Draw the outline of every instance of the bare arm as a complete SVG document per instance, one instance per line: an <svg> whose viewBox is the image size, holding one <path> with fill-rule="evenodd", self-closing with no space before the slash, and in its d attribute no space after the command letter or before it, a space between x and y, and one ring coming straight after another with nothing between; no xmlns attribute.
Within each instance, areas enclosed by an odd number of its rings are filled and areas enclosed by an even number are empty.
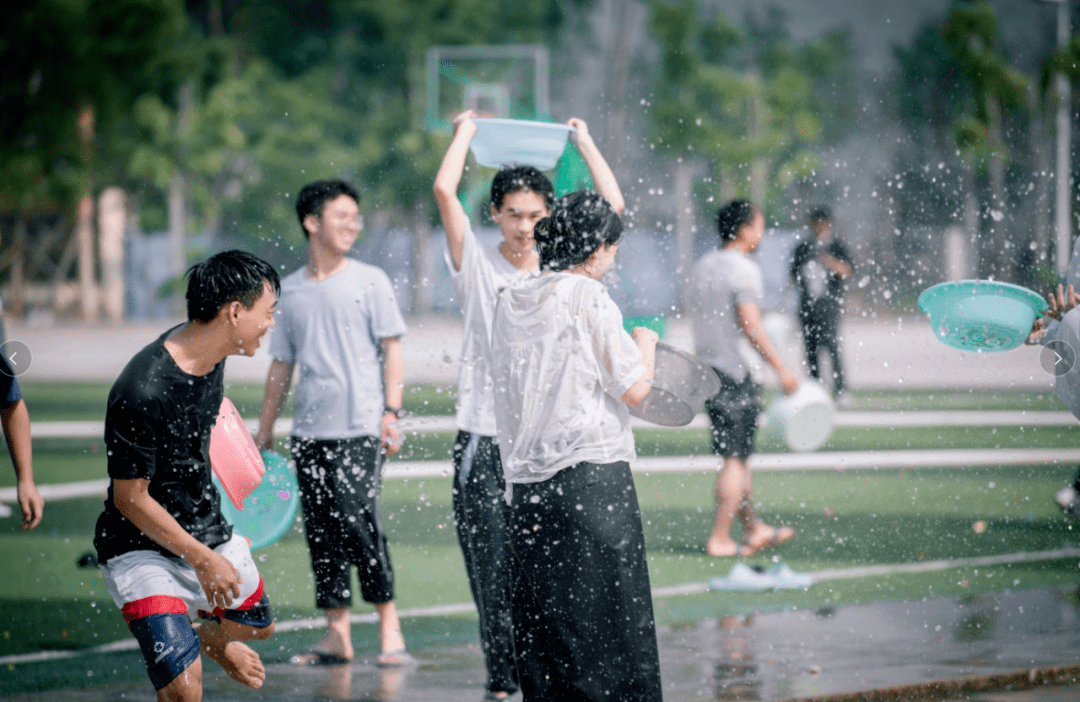
<svg viewBox="0 0 1080 702"><path fill-rule="evenodd" d="M641 364L645 370L641 377L622 395L622 401L630 407L638 407L652 389L655 370L655 352L659 337L654 331L644 327L635 327L631 333L642 355Z"/></svg>
<svg viewBox="0 0 1080 702"><path fill-rule="evenodd" d="M264 400L260 416L258 431L255 438L256 445L261 449L271 449L273 445L273 431L275 423L287 397L294 369L294 365L274 359L271 364L266 381L264 393Z"/></svg>
<svg viewBox="0 0 1080 702"><path fill-rule="evenodd" d="M447 239L451 257L455 270L460 271L462 262L465 230L469 226L467 216L457 194L471 141L476 132L477 128L472 118L476 114L470 110L458 115L454 121L454 136L437 173L433 189Z"/></svg>
<svg viewBox="0 0 1080 702"><path fill-rule="evenodd" d="M833 273L843 278L851 275L853 269L849 264L839 258L823 252L819 257L820 262L824 265Z"/></svg>
<svg viewBox="0 0 1080 702"><path fill-rule="evenodd" d="M775 369L782 387L785 394L791 394L797 390L799 382L797 376L789 370L773 347L761 324L761 315L758 305L750 303L743 303L736 308L741 329L753 347L769 365Z"/></svg>
<svg viewBox="0 0 1080 702"><path fill-rule="evenodd" d="M573 118L567 123L576 130L571 135L588 168L598 193L608 201L616 212L621 215L625 208L625 201L614 174L593 140L588 130L588 126L585 121L578 118Z"/></svg>
<svg viewBox="0 0 1080 702"><path fill-rule="evenodd" d="M162 505L148 493L150 481L146 479L117 480L113 479L114 503L120 513L149 538L166 549L189 562L195 569L199 580L211 604L227 608L235 597L239 597L242 579L234 566L223 556L191 536Z"/></svg>
<svg viewBox="0 0 1080 702"><path fill-rule="evenodd" d="M30 419L24 400L20 399L0 411L0 417L17 481L17 496L22 512L22 529L27 530L36 528L42 522L44 502L35 484L32 463L32 445Z"/></svg>
<svg viewBox="0 0 1080 702"><path fill-rule="evenodd" d="M396 410L402 408L403 396L404 374L403 354L400 336L381 339L385 396L385 407ZM387 410L382 416L381 441L386 447L388 457L395 454L401 449L401 435L396 414Z"/></svg>

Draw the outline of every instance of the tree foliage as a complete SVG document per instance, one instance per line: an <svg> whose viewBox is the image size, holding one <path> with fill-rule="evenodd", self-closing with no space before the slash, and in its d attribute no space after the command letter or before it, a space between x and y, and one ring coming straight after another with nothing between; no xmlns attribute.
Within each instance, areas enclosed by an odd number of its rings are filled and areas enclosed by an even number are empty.
<svg viewBox="0 0 1080 702"><path fill-rule="evenodd" d="M167 189L179 174L186 184L188 216L193 229L221 229L252 239L280 236L300 240L291 206L299 186L318 177L346 177L358 183L366 204L389 221L407 225L426 201L445 136L427 133L422 126L425 51L434 44L534 43L552 38L565 18L558 0L533 0L494 4L481 0L302 0L282 4L247 0L41 0L33 0L9 11L0 33L0 58L6 66L0 78L0 211L49 203L68 212L90 166L84 162L75 123L84 102L93 106L97 119L93 169L100 184L120 183L128 190L146 229L162 228L166 225Z"/></svg>
<svg viewBox="0 0 1080 702"><path fill-rule="evenodd" d="M26 211L35 207L70 207L75 193L84 188L92 165L76 127L79 114L90 108L98 135L107 132L123 120L139 94L156 89L165 78L167 58L184 28L183 6L175 0L41 0L6 9L4 22L0 24L0 62L5 68L0 74L0 208ZM109 145L99 141L92 153L110 153Z"/></svg>
<svg viewBox="0 0 1080 702"><path fill-rule="evenodd" d="M802 44L794 42L785 28L786 18L779 10L768 10L762 18L751 13L740 27L721 13L705 14L694 0L652 0L650 28L661 49L661 72L651 110L652 137L658 149L683 157L697 155L708 160L716 177L736 175L735 182L746 182L744 175L755 160L767 165L768 204L777 204L783 189L797 179L810 177L820 163L819 146L839 140L853 121L854 107L851 40L846 31L836 31ZM745 186L733 194L747 195Z"/></svg>

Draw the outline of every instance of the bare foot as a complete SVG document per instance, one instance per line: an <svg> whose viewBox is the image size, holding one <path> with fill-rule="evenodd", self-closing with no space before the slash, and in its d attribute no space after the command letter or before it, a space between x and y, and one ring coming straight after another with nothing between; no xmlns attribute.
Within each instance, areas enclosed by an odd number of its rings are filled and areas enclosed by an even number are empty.
<svg viewBox="0 0 1080 702"><path fill-rule="evenodd" d="M751 535L747 538L741 555L749 556L764 548L778 545L792 539L795 533L793 527L785 526L777 528L760 522Z"/></svg>
<svg viewBox="0 0 1080 702"><path fill-rule="evenodd" d="M339 657L346 661L351 661L354 656L354 649L350 638L345 638L338 632L332 629L328 629L326 634L323 639L309 649L312 651L328 654L331 656Z"/></svg>
<svg viewBox="0 0 1080 702"><path fill-rule="evenodd" d="M706 554L713 557L733 557L737 555L738 551L738 544L734 541L730 539L722 540L724 539L710 538L707 543L705 549Z"/></svg>
<svg viewBox="0 0 1080 702"><path fill-rule="evenodd" d="M260 688L265 680L265 669L258 654L243 642L237 641L230 641L223 647L204 647L204 651L209 657L220 665L230 677L239 682L254 689Z"/></svg>
<svg viewBox="0 0 1080 702"><path fill-rule="evenodd" d="M394 601L375 606L379 617L379 634L381 655L387 655L392 656L406 651L406 644L401 630L401 626Z"/></svg>

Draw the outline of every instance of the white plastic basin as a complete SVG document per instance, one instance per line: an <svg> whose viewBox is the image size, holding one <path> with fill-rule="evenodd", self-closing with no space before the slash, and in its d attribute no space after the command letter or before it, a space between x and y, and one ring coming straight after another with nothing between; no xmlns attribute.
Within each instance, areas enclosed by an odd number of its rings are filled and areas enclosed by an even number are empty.
<svg viewBox="0 0 1080 702"><path fill-rule="evenodd" d="M542 170L550 170L556 165L566 146L571 128L566 124L507 119L485 118L476 118L477 131L471 143L471 149L478 164L489 167L500 168L506 166L530 165Z"/></svg>

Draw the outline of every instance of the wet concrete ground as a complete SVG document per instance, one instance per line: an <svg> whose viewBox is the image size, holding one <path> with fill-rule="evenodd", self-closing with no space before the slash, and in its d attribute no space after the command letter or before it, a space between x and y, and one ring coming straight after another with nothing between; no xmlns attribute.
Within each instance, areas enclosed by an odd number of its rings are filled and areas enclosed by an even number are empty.
<svg viewBox="0 0 1080 702"><path fill-rule="evenodd" d="M1076 589L1039 589L957 598L943 598L719 618L702 616L683 625L662 627L658 630L665 701L671 702L698 700L977 700L981 702L1045 702L1080 699L1080 598ZM477 645L415 650L416 664L402 670L379 671L370 659L339 667L297 668L285 663L270 663L266 685L259 692L242 689L211 663L206 667L205 700L307 702L338 700L397 702L476 702L483 696L484 669ZM13 696L12 702L91 700L154 700L148 681ZM1031 685L1051 678L1066 685Z"/></svg>

